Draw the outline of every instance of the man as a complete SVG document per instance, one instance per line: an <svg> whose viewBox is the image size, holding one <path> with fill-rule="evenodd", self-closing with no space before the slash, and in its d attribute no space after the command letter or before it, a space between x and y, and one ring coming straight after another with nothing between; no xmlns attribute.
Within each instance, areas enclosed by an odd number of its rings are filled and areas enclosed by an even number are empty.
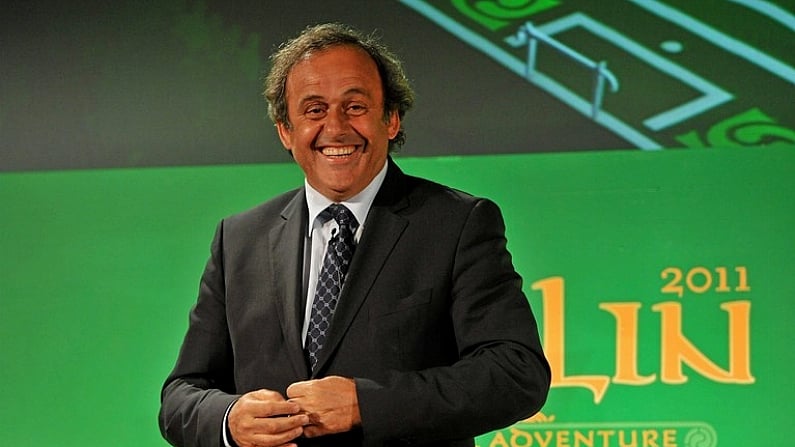
<svg viewBox="0 0 795 447"><path fill-rule="evenodd" d="M503 219L495 204L403 173L387 154L404 139L401 121L414 99L399 62L381 45L340 24L310 27L275 53L265 92L281 142L305 173L305 186L275 198L251 210L222 220L218 228L177 364L163 387L160 424L164 437L176 446L322 446L395 445L474 446L473 437L529 417L543 406L549 387L550 373L540 345L536 323L506 249Z"/></svg>

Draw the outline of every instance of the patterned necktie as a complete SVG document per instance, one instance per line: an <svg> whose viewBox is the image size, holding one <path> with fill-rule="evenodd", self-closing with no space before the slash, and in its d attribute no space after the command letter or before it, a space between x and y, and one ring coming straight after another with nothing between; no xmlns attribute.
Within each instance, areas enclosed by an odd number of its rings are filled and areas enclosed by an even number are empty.
<svg viewBox="0 0 795 447"><path fill-rule="evenodd" d="M358 225L355 217L350 210L343 205L333 204L322 212L332 216L339 226L339 231L330 238L317 283L308 329L306 343L306 349L312 370L314 370L317 363L319 353L324 344L338 300L340 292L354 252L354 234Z"/></svg>

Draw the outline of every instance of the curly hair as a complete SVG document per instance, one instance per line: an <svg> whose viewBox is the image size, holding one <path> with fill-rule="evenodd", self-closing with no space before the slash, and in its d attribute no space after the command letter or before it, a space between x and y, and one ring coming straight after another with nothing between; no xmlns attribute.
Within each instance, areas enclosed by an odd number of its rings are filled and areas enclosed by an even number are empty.
<svg viewBox="0 0 795 447"><path fill-rule="evenodd" d="M366 36L351 27L336 23L328 23L308 27L296 37L281 45L271 56L271 68L264 82L264 95L268 103L268 114L273 123L283 123L290 127L286 98L286 80L293 66L311 54L336 46L348 45L360 48L369 54L375 63L381 79L384 101L384 122L388 121L391 114L396 111L401 120L401 126L396 136L389 141L389 151L403 145L406 137L402 122L405 113L414 105L414 94L398 58L373 36Z"/></svg>

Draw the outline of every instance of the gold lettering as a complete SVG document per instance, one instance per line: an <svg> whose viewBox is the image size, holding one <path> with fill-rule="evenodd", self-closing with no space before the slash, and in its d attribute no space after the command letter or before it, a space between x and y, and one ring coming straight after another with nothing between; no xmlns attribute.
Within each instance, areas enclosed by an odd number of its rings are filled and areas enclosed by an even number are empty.
<svg viewBox="0 0 795 447"><path fill-rule="evenodd" d="M624 427L620 424L612 429L556 429L534 429L526 430L513 426L496 432L487 447L678 447L677 440L678 430L674 428L661 429L653 428L636 429ZM506 438L509 432L511 437Z"/></svg>
<svg viewBox="0 0 795 447"><path fill-rule="evenodd" d="M657 442L658 436L658 432L655 430L643 430L642 434L643 442L643 447L659 447Z"/></svg>
<svg viewBox="0 0 795 447"><path fill-rule="evenodd" d="M663 431L663 447L677 447L677 438L676 440L677 431L674 429L667 429Z"/></svg>
<svg viewBox="0 0 795 447"><path fill-rule="evenodd" d="M680 298L682 298L684 294L684 287L680 283L682 277L682 273L681 269L674 267L665 268L661 273L661 279L670 280L666 285L661 288L661 292L666 293L674 293Z"/></svg>
<svg viewBox="0 0 795 447"><path fill-rule="evenodd" d="M748 284L748 280L747 269L745 266L740 266L735 268L735 270L738 274L738 278L739 282L738 286L735 288L735 291L740 292L749 292L751 289Z"/></svg>
<svg viewBox="0 0 795 447"><path fill-rule="evenodd" d="M626 432L623 430L619 430L618 436L619 442L618 441L619 447L638 447L637 432L636 430L629 431L630 437L630 441L628 442L626 441L625 436Z"/></svg>
<svg viewBox="0 0 795 447"><path fill-rule="evenodd" d="M602 437L602 446L607 447L611 444L609 438L613 436L616 432L613 430L598 430L596 434Z"/></svg>
<svg viewBox="0 0 795 447"><path fill-rule="evenodd" d="M593 430L589 430L586 435L584 434L578 430L579 431L575 431L574 436L575 447L594 447L594 434Z"/></svg>
<svg viewBox="0 0 795 447"><path fill-rule="evenodd" d="M756 379L752 376L750 368L750 315L751 301L735 301L723 303L719 306L729 314L729 355L731 383L753 384Z"/></svg>
<svg viewBox="0 0 795 447"><path fill-rule="evenodd" d="M561 430L556 433L556 447L570 447L570 431L566 430Z"/></svg>
<svg viewBox="0 0 795 447"><path fill-rule="evenodd" d="M712 284L712 276L709 270L700 266L698 266L691 269L686 276L686 283L689 290L695 293L700 294L704 293L710 289ZM699 275L703 277L703 281L699 286L694 280L695 275Z"/></svg>
<svg viewBox="0 0 795 447"><path fill-rule="evenodd" d="M496 434L489 445L489 447L511 447L506 440L502 432L496 432Z"/></svg>
<svg viewBox="0 0 795 447"><path fill-rule="evenodd" d="M728 287L727 278L727 267L716 267L715 270L718 275L718 285L715 290L717 292L729 292L732 290Z"/></svg>
<svg viewBox="0 0 795 447"><path fill-rule="evenodd" d="M702 353L682 332L682 315L681 304L677 302L664 302L652 306L653 310L661 313L661 379L664 383L679 384L684 383L689 379L682 373L682 365L686 364L711 380L724 383L753 383L754 379L750 372L750 302L746 301L723 303L720 307L729 313L729 370L723 370Z"/></svg>
<svg viewBox="0 0 795 447"><path fill-rule="evenodd" d="M604 396L610 381L609 377L602 375L593 375L565 376L565 333L564 314L565 302L564 281L562 277L552 277L532 283L532 290L541 290L543 305L543 333L544 349L552 371L551 387L583 387L591 391L594 396L594 403L598 404Z"/></svg>
<svg viewBox="0 0 795 447"><path fill-rule="evenodd" d="M510 442L511 447L528 447L533 445L533 437L530 433L513 428L511 428L510 431L511 435ZM538 436L538 431L534 433ZM551 433L549 435L551 438Z"/></svg>
<svg viewBox="0 0 795 447"><path fill-rule="evenodd" d="M550 444L553 438L553 433L552 431L548 431L544 432L546 437L542 438L541 433L537 431L536 430L533 434L536 441L538 441L539 446L543 447L547 447L551 445Z"/></svg>
<svg viewBox="0 0 795 447"><path fill-rule="evenodd" d="M598 307L610 313L616 318L616 370L612 382L623 384L640 386L652 383L656 378L656 374L642 376L637 372L638 358L638 312L642 303L634 302L629 303L602 303Z"/></svg>

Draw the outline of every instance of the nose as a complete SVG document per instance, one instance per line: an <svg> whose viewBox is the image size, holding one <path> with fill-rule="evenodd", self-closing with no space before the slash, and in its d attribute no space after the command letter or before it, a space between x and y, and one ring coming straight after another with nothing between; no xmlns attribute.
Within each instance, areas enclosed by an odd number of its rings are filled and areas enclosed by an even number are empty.
<svg viewBox="0 0 795 447"><path fill-rule="evenodd" d="M335 107L329 109L324 123L323 132L330 136L342 136L348 133L349 125L349 118L343 109Z"/></svg>

